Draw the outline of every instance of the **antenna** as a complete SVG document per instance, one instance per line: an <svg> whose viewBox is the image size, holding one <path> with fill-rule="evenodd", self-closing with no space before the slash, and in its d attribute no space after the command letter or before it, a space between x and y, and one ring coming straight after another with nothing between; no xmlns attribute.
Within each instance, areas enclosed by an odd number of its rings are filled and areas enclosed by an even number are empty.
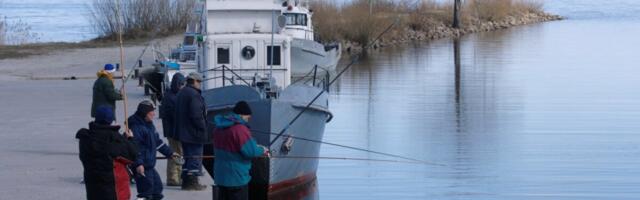
<svg viewBox="0 0 640 200"><path fill-rule="evenodd" d="M269 48L271 49L270 59L270 63L268 63L270 68L269 73L269 78L271 82L273 70L274 56L275 52L274 51L274 42L275 24L275 19L274 21L275 15L275 9L272 9L272 15L271 22L272 20L271 28L272 26L271 33L271 45Z"/></svg>

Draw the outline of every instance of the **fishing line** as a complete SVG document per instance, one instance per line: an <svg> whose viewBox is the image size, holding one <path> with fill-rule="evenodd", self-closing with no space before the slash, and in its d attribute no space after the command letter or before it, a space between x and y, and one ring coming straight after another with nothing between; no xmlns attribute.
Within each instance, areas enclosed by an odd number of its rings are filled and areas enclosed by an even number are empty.
<svg viewBox="0 0 640 200"><path fill-rule="evenodd" d="M361 148L349 146L345 145L317 140L300 137L298 137L289 135L286 137L291 137L291 138L305 141L318 143L323 144L340 147L354 150L361 151L369 153L381 155L407 160L413 162L417 162L431 165L446 166L446 165L438 163L431 162L420 160L413 158L387 153ZM279 133L274 133L258 130L253 130L252 128L251 132L256 132L256 133L272 135L276 135Z"/></svg>
<svg viewBox="0 0 640 200"><path fill-rule="evenodd" d="M364 158L342 157L337 157L315 156L268 156L270 157L264 156L259 157L260 158L267 158L290 159L313 159L336 160L342 160L365 161L377 162L398 163L415 164L422 165L432 165L443 166L445 165L429 163L413 161L394 160L384 159L374 159ZM183 159L215 159L217 156L190 156L188 157L180 157ZM156 159L164 160L173 159L172 157L156 157Z"/></svg>

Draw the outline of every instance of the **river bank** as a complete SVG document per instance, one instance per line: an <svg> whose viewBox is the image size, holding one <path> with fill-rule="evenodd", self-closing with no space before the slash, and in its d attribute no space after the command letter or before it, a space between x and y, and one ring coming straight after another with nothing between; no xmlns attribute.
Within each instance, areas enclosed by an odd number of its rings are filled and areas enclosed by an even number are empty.
<svg viewBox="0 0 640 200"><path fill-rule="evenodd" d="M518 16L509 16L502 20L496 21L483 21L477 20L467 24L460 28L454 28L449 25L441 23L425 22L431 28L424 30L415 30L409 27L404 27L403 34L396 34L381 38L379 41L372 45L373 48L377 48L386 46L402 44L414 41L431 41L446 38L454 38L469 34L494 31L519 26L539 23L552 21L563 20L562 16L544 13L526 13ZM344 42L345 50L348 51L359 52L362 48L359 43L351 41Z"/></svg>

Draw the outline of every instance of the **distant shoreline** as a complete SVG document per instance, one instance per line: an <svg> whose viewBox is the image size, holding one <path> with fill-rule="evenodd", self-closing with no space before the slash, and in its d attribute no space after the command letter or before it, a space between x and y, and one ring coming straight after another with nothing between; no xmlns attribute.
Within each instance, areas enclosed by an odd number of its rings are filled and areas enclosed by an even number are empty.
<svg viewBox="0 0 640 200"><path fill-rule="evenodd" d="M495 21L477 22L463 25L461 28L452 28L451 26L444 24L438 24L429 28L428 30L413 30L408 27L399 27L406 29L403 34L384 37L371 46L374 48L404 44L415 41L430 41L447 38L455 38L470 34L495 31L519 26L546 22L562 20L564 19L562 16L545 13L527 13L520 16L509 16L502 20ZM362 46L356 42L350 41L342 41L344 51L354 53L362 51Z"/></svg>

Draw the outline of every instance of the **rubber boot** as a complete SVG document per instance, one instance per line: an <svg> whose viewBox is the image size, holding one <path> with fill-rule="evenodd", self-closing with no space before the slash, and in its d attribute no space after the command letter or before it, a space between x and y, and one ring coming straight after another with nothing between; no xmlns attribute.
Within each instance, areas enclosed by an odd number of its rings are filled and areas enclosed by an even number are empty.
<svg viewBox="0 0 640 200"><path fill-rule="evenodd" d="M206 189L206 186L199 183L199 180L197 176L191 175L187 175L183 178L182 189L182 190L186 190L199 191Z"/></svg>

